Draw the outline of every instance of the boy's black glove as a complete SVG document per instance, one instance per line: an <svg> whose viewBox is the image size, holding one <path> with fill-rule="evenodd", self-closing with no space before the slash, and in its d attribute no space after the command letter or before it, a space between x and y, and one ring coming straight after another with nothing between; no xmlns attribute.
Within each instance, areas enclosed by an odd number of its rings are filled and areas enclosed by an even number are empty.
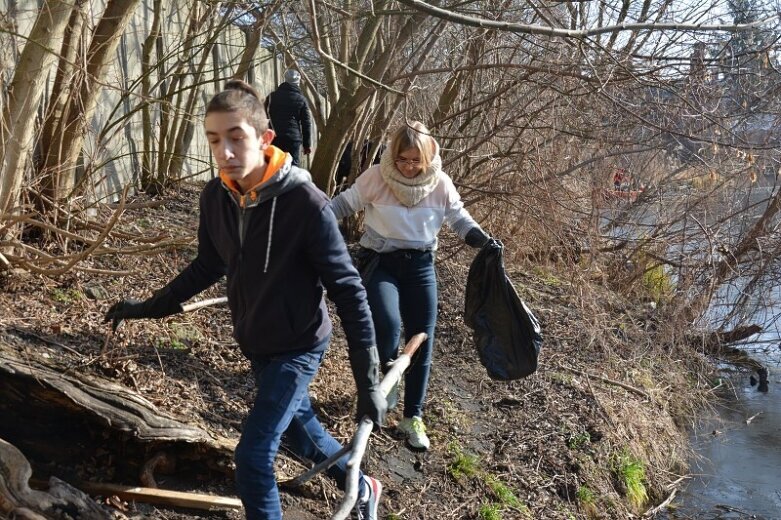
<svg viewBox="0 0 781 520"><path fill-rule="evenodd" d="M359 420L364 416L368 416L374 423L376 428L383 426L388 404L379 387L379 357L376 345L366 349L350 349L349 354L351 366L355 380L358 394L357 415Z"/></svg>
<svg viewBox="0 0 781 520"><path fill-rule="evenodd" d="M476 226L470 229L468 233L466 234L465 239L466 244L474 248L480 249L481 248L490 241L490 236L485 233L481 228Z"/></svg>
<svg viewBox="0 0 781 520"><path fill-rule="evenodd" d="M143 301L132 299L126 299L118 302L111 306L105 315L104 322L112 321L112 329L115 331L123 319L154 318L160 318L175 314L182 312L182 308L179 302L168 288L164 288L152 294L153 296Z"/></svg>

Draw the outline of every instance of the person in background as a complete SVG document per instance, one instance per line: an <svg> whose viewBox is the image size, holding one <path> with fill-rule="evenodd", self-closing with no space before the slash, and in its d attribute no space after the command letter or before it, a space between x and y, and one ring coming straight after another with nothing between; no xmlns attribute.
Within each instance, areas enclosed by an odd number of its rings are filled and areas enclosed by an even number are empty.
<svg viewBox="0 0 781 520"><path fill-rule="evenodd" d="M402 323L407 341L415 334L423 332L429 334L405 376L403 420L397 426L406 436L408 444L414 449L425 450L431 446L423 419L423 412L432 361L434 332L437 315L437 286L434 265L438 234L444 222L472 247L481 248L491 239L468 213L450 177L442 171L439 146L422 123L414 122L396 130L379 163L363 172L351 187L334 198L331 204L337 218L342 219L363 209L365 231L360 240L358 263L366 289L375 327L380 358L384 368L397 357ZM398 387L387 397L390 409L398 399Z"/></svg>
<svg viewBox="0 0 781 520"><path fill-rule="evenodd" d="M613 179L614 191L620 191L623 181L624 176L623 175L623 170L622 168L618 168L614 173Z"/></svg>
<svg viewBox="0 0 781 520"><path fill-rule="evenodd" d="M270 93L265 100L266 111L271 121L271 126L276 135L272 144L291 155L294 166L299 166L302 145L305 156L311 154L311 115L305 98L300 89L300 73L293 69L288 69L284 75L285 81L279 85L277 89Z"/></svg>
<svg viewBox="0 0 781 520"><path fill-rule="evenodd" d="M349 141L346 146L338 163L337 168L335 181L337 194L347 188L346 184L348 181L353 159L353 141ZM375 142L365 138L360 155L360 164L365 165L369 154ZM371 165L379 164L381 156L385 146L381 144Z"/></svg>
<svg viewBox="0 0 781 520"><path fill-rule="evenodd" d="M249 520L280 520L283 516L273 467L283 434L294 453L318 464L342 447L321 425L311 405L308 388L319 368L329 344L332 327L324 299L325 290L335 305L347 338L351 366L358 391L358 414L382 425L387 404L379 389L379 361L366 293L343 240L325 194L315 187L308 172L293 166L291 156L270 144L274 138L261 101L254 89L243 81L233 80L207 104L204 127L221 176L208 182L201 193L197 256L179 275L145 301L127 299L112 305L104 318L116 327L126 318L162 318L182 311L181 304L227 275L227 294L233 325L233 334L243 354L250 360L258 391L235 452L237 489ZM357 511L359 519L376 519L382 486L378 480L361 474ZM327 471L343 490L346 478L346 458L341 459Z"/></svg>

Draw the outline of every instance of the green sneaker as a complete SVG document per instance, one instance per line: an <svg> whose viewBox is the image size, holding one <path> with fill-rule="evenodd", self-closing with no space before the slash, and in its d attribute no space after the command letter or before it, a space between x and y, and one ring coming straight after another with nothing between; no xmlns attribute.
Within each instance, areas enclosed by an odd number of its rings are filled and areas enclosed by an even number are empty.
<svg viewBox="0 0 781 520"><path fill-rule="evenodd" d="M430 441L426 433L426 428L421 417L415 416L411 418L405 418L398 423L398 429L405 433L407 436L407 441L412 448L419 450L428 450L430 446Z"/></svg>

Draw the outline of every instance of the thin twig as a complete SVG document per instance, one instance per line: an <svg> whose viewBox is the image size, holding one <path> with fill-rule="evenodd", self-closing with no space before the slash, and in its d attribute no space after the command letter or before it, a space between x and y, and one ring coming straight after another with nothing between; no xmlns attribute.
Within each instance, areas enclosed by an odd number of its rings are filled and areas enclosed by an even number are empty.
<svg viewBox="0 0 781 520"><path fill-rule="evenodd" d="M596 379L603 382L617 386L618 386L636 394L650 401L652 400L650 394L638 388L619 381L581 371L573 368L562 365L558 365L559 368L569 371L581 376Z"/></svg>
<svg viewBox="0 0 781 520"><path fill-rule="evenodd" d="M651 509L646 512L643 516L643 518L651 518L664 509L672 502L676 494L678 489L676 487L667 498L663 502Z"/></svg>

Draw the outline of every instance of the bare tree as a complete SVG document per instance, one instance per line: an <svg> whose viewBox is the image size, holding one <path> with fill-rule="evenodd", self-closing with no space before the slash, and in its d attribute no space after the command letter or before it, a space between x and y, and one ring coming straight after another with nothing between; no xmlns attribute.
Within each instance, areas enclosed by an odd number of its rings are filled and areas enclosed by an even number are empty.
<svg viewBox="0 0 781 520"><path fill-rule="evenodd" d="M46 87L46 79L50 69L57 59L57 54L55 50L62 39L74 6L74 1L52 1L44 2L17 63L9 89L8 101L4 108L0 136L2 144L2 162L0 166L0 213L12 212L19 201L19 193L25 173L25 166L34 145L35 120L30 114L35 114Z"/></svg>

